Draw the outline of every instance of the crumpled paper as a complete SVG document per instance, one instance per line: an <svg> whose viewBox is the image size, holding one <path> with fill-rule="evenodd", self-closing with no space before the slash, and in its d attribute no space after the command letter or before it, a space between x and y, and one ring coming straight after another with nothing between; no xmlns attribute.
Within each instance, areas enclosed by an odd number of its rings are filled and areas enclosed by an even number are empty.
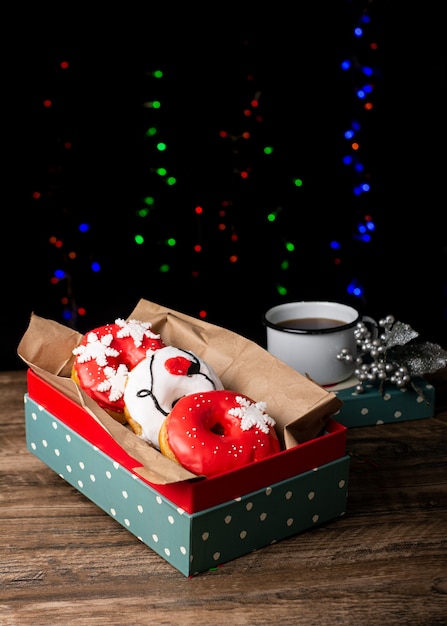
<svg viewBox="0 0 447 626"><path fill-rule="evenodd" d="M288 449L314 438L320 435L330 417L339 410L342 402L335 393L330 392L291 368L257 344L231 331L141 298L128 318L152 323L152 331L160 334L165 344L192 351L212 366L226 388L246 395L256 401L266 402L266 411L276 422L277 433L284 449ZM32 313L29 325L16 350L20 358L37 374L82 407L107 430L120 446L142 464L134 470L152 483L163 484L196 477L139 438L124 425L116 421L102 409L69 378L74 358L72 351L80 342L82 334L57 322L40 317ZM115 320L104 320L105 325Z"/></svg>

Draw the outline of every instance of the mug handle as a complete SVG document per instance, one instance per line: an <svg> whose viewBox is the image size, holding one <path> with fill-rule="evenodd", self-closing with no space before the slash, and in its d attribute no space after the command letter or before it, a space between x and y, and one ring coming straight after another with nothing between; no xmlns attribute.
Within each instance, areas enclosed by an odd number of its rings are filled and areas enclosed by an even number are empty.
<svg viewBox="0 0 447 626"><path fill-rule="evenodd" d="M357 346L356 356L352 355L349 349L342 349L336 358L347 363L352 363L361 355L364 350L362 343L373 341L379 337L379 326L377 322L373 317L366 315L362 315L361 318L359 327L355 330Z"/></svg>
<svg viewBox="0 0 447 626"><path fill-rule="evenodd" d="M377 322L373 317L366 315L362 315L361 320L361 322L363 322L367 328L370 334L371 338L371 340L374 340L378 338L379 334L379 326Z"/></svg>

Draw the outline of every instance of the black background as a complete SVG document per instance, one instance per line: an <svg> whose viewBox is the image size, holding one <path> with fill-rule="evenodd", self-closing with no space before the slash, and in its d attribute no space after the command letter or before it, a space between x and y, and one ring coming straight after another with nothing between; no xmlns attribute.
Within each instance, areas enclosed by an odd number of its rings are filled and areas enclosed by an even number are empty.
<svg viewBox="0 0 447 626"><path fill-rule="evenodd" d="M210 320L263 343L262 313L280 300L275 287L284 235L299 244L291 262L288 299L335 299L345 301L378 318L389 313L413 326L424 338L447 345L446 214L445 172L446 38L434 2L408 9L405 3L327 2L299 8L293 18L281 4L264 16L254 4L230 11L215 5L211 13L190 7L182 14L145 8L88 16L67 7L12 20L5 70L4 171L1 241L2 285L1 321L7 338L0 359L1 369L23 367L15 352L32 312L61 321L60 295L67 285L51 286L50 278L61 257L47 239L55 231L77 249L76 225L82 218L92 223L92 234L72 269L72 291L77 304L87 308L88 316L75 322L80 332L129 314L141 296L193 315L204 305ZM142 253L130 242L141 197L157 184L147 176L151 157L143 137L148 117L140 104L154 95L146 72L161 66L166 71L161 90L167 106L159 120L168 144L175 146L168 163L180 178L176 190L158 191L159 209L147 234L151 244ZM363 10L368 12L379 50L374 56L360 47L360 53L377 63L375 110L367 118L358 109L350 79L340 73L340 60L353 49L352 30ZM372 176L372 191L364 207L352 197L352 181L339 159L344 152L343 131L356 114L364 124L363 157ZM252 140L239 153L223 149L218 130L241 127L240 113L248 100L247 73L254 74L253 88L260 88L264 124L253 128ZM229 215L238 228L240 261L234 268L228 264L229 241L215 233L219 202L226 196L235 201ZM189 245L198 234L189 209L197 202L209 209L202 222L203 250L200 280L190 278L195 258ZM180 238L169 277L159 277L160 241L169 232L173 223ZM350 234L364 209L370 211L378 228L370 245L355 243ZM345 242L342 268L334 267L326 242L341 237ZM285 183L297 171L303 172L306 186L298 201ZM355 275L365 286L364 298L349 300L345 284ZM257 166L246 186L236 179L232 169L248 162ZM88 268L90 250L103 260L102 276L92 276ZM254 155L268 141L275 145L275 156L266 164ZM263 220L267 209L282 206L282 217L274 228ZM58 72L57 65L63 57L70 59L70 73ZM55 99L51 116L41 105L46 96ZM75 143L69 154L60 147L67 138ZM37 188L45 191L44 198L36 202L31 195Z"/></svg>

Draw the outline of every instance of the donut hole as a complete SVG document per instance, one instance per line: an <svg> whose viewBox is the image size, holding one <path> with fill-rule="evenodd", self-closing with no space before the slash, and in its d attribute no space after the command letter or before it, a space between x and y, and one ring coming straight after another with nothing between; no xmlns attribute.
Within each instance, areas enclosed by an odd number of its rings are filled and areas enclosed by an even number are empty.
<svg viewBox="0 0 447 626"><path fill-rule="evenodd" d="M219 436L223 436L225 435L225 431L224 426L219 422L217 422L211 426L210 431L214 434Z"/></svg>

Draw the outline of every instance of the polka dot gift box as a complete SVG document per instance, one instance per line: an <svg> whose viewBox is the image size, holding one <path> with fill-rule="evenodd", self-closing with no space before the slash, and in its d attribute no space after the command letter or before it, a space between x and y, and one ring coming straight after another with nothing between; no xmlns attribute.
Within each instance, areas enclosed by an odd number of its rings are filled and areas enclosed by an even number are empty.
<svg viewBox="0 0 447 626"><path fill-rule="evenodd" d="M27 448L77 490L101 508L117 522L185 576L191 576L283 539L337 519L345 513L347 504L349 457L346 453L346 428L332 417L342 403L337 397L288 367L259 346L232 332L141 299L128 319L150 324L167 345L199 355L212 366L225 388L266 403L274 417L276 434L282 443L280 450L242 466L206 476L186 469L150 445L124 424L110 415L72 379L74 352L82 342L82 336L72 329L32 314L28 328L18 347L18 355L28 364L25 415ZM145 385L141 398L154 396L151 385ZM259 424L259 415L250 411L250 419Z"/></svg>
<svg viewBox="0 0 447 626"><path fill-rule="evenodd" d="M382 390L375 384L366 384L361 394L357 390L358 380L354 377L344 383L331 388L344 403L334 415L334 419L348 428L386 424L407 421L429 417L433 417L435 405L435 387L425 379L420 377L414 378L414 387L399 388L390 383L385 383Z"/></svg>
<svg viewBox="0 0 447 626"><path fill-rule="evenodd" d="M345 444L345 428L331 419L326 435L302 445L304 461L297 461L295 468L297 474L283 480L275 480L281 476L273 470L270 483L257 464L258 484L265 483L261 488L218 502L227 488L225 481L244 492L243 485L255 484L250 474L240 485L226 475L187 484L153 485L136 474L131 467L136 463L98 437L97 445L77 431L83 431L82 409L49 385L30 370L28 374L28 392L25 396L25 413L27 448L71 485L95 503L120 524L186 576L192 576L290 536L306 531L343 515L346 511L349 467L349 456L341 452ZM55 412L64 416L56 416L47 408L53 404ZM94 440L94 431L90 428L89 438ZM200 492L200 485L210 487ZM296 453L298 448L283 454ZM37 396L46 406L36 399L30 396ZM192 510L187 511L180 503Z"/></svg>

